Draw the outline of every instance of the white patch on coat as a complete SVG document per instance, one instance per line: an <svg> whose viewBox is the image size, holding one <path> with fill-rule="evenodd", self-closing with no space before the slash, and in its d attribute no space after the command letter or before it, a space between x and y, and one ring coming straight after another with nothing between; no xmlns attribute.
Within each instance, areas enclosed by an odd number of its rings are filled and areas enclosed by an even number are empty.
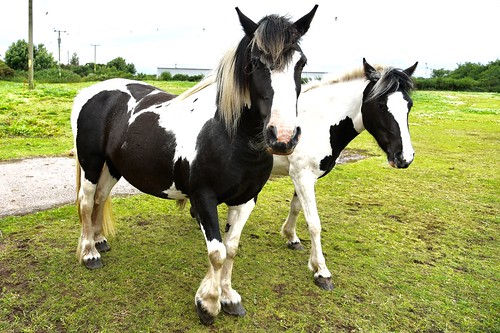
<svg viewBox="0 0 500 333"><path fill-rule="evenodd" d="M308 170L318 177L324 173L319 167L322 158L333 154L330 142L330 126L337 125L344 119L348 117L352 120L356 131L361 133L364 129L361 112L363 92L368 82L362 78L340 84L324 85L301 94L298 101L298 115L297 122L301 127L302 132L301 137L293 153L287 156L279 156L273 155L274 161L272 174L285 175L290 173Z"/></svg>

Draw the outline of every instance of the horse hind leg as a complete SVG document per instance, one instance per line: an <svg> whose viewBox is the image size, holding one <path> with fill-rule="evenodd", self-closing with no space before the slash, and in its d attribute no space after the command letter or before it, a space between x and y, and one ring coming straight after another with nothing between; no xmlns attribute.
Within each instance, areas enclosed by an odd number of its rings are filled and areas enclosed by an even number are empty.
<svg viewBox="0 0 500 333"><path fill-rule="evenodd" d="M94 203L93 214L95 215L92 220L93 222L93 226L95 246L98 252L106 252L111 249L107 241L106 236L113 236L115 232L113 223L111 207L111 199L110 194L113 187L115 186L119 179L112 176L107 163L104 166L100 176L94 198Z"/></svg>
<svg viewBox="0 0 500 333"><path fill-rule="evenodd" d="M78 260L90 269L94 269L101 268L102 266L100 255L95 246L94 233L92 223L94 212L94 196L97 188L97 184L94 184L83 177L78 196L77 205L82 228L77 249L77 254Z"/></svg>
<svg viewBox="0 0 500 333"><path fill-rule="evenodd" d="M290 210L286 220L283 225L281 229L281 235L287 239L287 245L289 249L296 250L305 250L301 242L296 233L296 227L298 216L301 210L301 204L299 199L296 193L294 193L293 197L290 204Z"/></svg>
<svg viewBox="0 0 500 333"><path fill-rule="evenodd" d="M100 165L101 167L85 171L84 169L77 169L77 187L78 192L77 205L82 228L77 249L77 256L80 262L90 269L97 269L103 266L100 254L98 248L102 250L110 250L102 231L110 227L109 193L118 180L110 176L108 167L102 162L96 161L96 165ZM93 179L98 178L99 180L95 183L87 178ZM81 167L77 161L77 168Z"/></svg>

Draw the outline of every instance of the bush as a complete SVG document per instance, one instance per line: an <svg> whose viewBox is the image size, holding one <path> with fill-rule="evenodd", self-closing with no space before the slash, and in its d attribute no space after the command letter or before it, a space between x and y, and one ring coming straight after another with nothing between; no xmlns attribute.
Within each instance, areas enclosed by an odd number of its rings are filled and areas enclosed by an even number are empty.
<svg viewBox="0 0 500 333"><path fill-rule="evenodd" d="M61 76L59 76L59 70L56 68L47 69L38 71L35 71L34 76L36 81L40 82L49 83L59 83L80 82L82 78L77 74L69 70L65 69L61 69Z"/></svg>
<svg viewBox="0 0 500 333"><path fill-rule="evenodd" d="M1 60L0 61L0 78L12 78L14 75L14 70L8 66Z"/></svg>
<svg viewBox="0 0 500 333"><path fill-rule="evenodd" d="M172 75L170 72L166 71L167 72L162 72L160 76L160 79L164 81L169 81L173 80Z"/></svg>

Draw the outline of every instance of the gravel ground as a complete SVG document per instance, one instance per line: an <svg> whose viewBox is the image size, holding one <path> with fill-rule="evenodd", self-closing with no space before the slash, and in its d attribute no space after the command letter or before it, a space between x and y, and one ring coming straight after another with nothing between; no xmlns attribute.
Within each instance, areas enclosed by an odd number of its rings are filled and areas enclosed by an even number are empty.
<svg viewBox="0 0 500 333"><path fill-rule="evenodd" d="M74 157L51 157L49 158L35 158L5 161L0 163L0 218L13 215L23 215L60 206L74 202L75 198L75 182L76 166ZM141 193L122 178L113 189L112 195L128 195ZM365 157L356 152L344 151L337 163L354 162Z"/></svg>
<svg viewBox="0 0 500 333"><path fill-rule="evenodd" d="M75 198L75 178L76 168L75 159L71 157L57 157L55 158L34 158L10 161L6 162L0 162L0 218L12 215L23 215L63 205L74 202ZM122 178L113 189L113 194L118 195L136 194L140 192Z"/></svg>

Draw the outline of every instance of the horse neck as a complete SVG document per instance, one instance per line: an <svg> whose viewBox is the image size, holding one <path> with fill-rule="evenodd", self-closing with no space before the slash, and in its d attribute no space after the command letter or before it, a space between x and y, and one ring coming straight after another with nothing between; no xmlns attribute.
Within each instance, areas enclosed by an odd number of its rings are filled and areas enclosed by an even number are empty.
<svg viewBox="0 0 500 333"><path fill-rule="evenodd" d="M359 134L365 129L363 122L361 111L363 100L363 93L369 81L362 79L355 79L348 81L343 81L333 84L326 84L310 90L304 93L301 97L301 107L302 113L307 113L310 118L322 119L327 122L331 126L338 124L343 120L347 118L351 119L355 131Z"/></svg>

